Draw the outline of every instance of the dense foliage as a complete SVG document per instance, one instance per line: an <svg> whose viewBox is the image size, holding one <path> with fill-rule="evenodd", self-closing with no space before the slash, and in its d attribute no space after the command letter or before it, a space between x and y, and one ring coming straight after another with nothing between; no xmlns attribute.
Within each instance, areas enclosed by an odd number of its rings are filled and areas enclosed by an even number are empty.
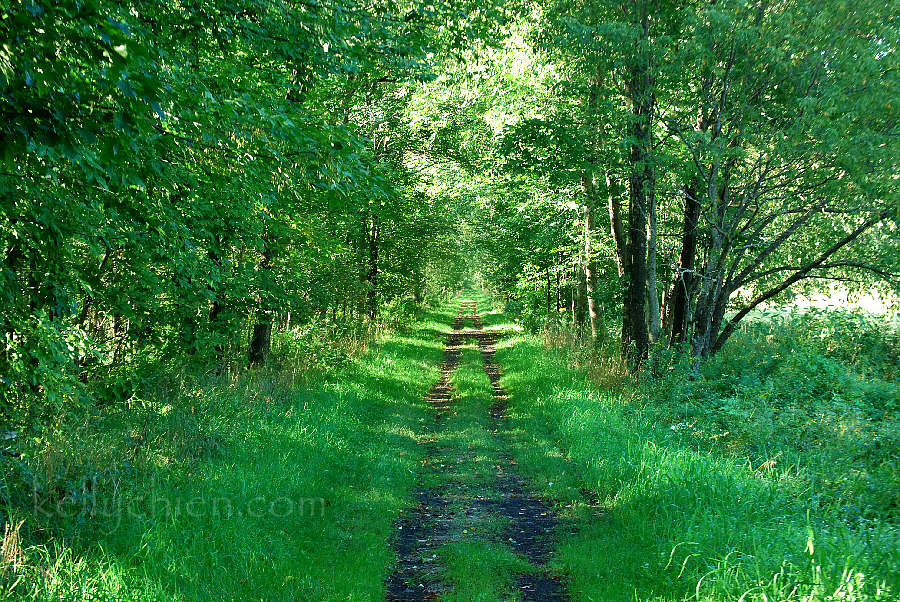
<svg viewBox="0 0 900 602"><path fill-rule="evenodd" d="M253 1L185 3L16 0L0 10L0 53L3 168L0 172L3 349L0 417L16 426L58 411L82 393L83 385L106 381L114 388L110 401L128 400L136 366L186 359L213 371L266 360L273 328L306 323L317 316L346 321L374 318L396 300L437 296L459 280L451 223L441 204L415 186L421 179L405 159L423 135L410 127L404 115L415 84L433 78L429 57L452 48L479 28L479 19L445 7L373 3Z"/></svg>
<svg viewBox="0 0 900 602"><path fill-rule="evenodd" d="M838 279L851 288L897 291L896 185L898 68L896 22L883 5L818 2L761 3L740 1L709 3L636 2L621 5L590 0L536 8L509 28L503 49L478 52L430 86L438 90L455 85L464 100L453 108L442 102L441 121L450 107L453 121L445 127L478 151L468 160L478 165L469 187L479 199L472 220L472 238L482 253L481 269L490 285L524 307L527 313L569 318L598 339L621 329L623 350L636 364L644 361L652 343L685 344L698 359L719 351L745 316L788 291Z"/></svg>
<svg viewBox="0 0 900 602"><path fill-rule="evenodd" d="M533 314L567 314L596 338L621 329L623 349L639 363L654 340L688 341L697 357L718 350L747 313L797 282L815 278L896 279L895 205L897 30L886 7L848 6L840 2L792 3L771 7L738 1L710 5L642 2L624 8L593 1L537 9L508 4L467 11L456 5L257 2L158 5L153 2L17 2L2 13L2 169L3 417L24 423L78 395L83 382L113 381L117 398L133 387L121 376L141 364L188 358L215 368L266 361L274 325L304 324L314 316L349 319L373 318L393 299L421 300L451 287L471 270ZM622 323L603 323L618 312Z"/></svg>
<svg viewBox="0 0 900 602"><path fill-rule="evenodd" d="M712 599L889 599L897 594L897 323L851 312L763 313L791 295L821 291L823 283L896 301L900 292L897 181L900 23L889 2L835 0L781 1L437 0L4 0L0 5L0 340L0 594L52 599L77 587L86 597L138 591L146 599L267 596L348 598L377 596L390 555L384 544L424 456L412 439L424 420L419 388L436 374L442 333L455 311L434 307L467 285L483 304L501 299L487 323L505 313L532 333L508 338L498 353L508 363L514 422L530 443L515 453L549 497L583 511L582 488L610 511L610 523L582 517L582 530L560 547L560 568L577 586L607 596ZM44 515L33 504L79 505L103 488L140 507L156 479L168 497L224 491L246 502L247 482L289 495L325 492L339 509L321 524L259 521L246 541L239 516L225 525L154 521L142 513L112 527L94 514ZM260 549L293 533L259 583L213 584L215 574L258 570ZM323 541L337 542L335 555L294 581L295 552L320 554ZM592 564L605 544L628 569L626 588ZM362 557L366 572L354 582L341 578L354 567ZM368 354L364 348L388 327L395 330Z"/></svg>

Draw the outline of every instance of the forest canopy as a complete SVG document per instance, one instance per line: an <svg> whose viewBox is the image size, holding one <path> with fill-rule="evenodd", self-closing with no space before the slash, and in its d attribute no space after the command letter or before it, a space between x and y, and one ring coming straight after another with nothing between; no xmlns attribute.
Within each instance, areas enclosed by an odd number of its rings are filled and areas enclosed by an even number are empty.
<svg viewBox="0 0 900 602"><path fill-rule="evenodd" d="M50 2L13 0L0 9L0 214L3 351L0 361L3 419L26 424L100 386L113 400L128 396L142 370L167 363L194 364L214 372L267 362L274 332L310 322L365 323L400 314L476 280L500 295L530 324L571 323L589 339L621 341L622 353L639 367L655 347L686 348L698 362L721 349L742 319L763 303L832 280L858 290L897 290L898 22L889 2L601 2L382 2L259 0L185 2L66 0Z"/></svg>

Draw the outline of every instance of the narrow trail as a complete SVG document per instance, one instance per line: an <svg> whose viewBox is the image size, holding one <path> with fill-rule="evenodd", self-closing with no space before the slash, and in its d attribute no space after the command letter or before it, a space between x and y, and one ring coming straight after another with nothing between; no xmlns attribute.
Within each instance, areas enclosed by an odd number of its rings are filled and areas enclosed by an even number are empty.
<svg viewBox="0 0 900 602"><path fill-rule="evenodd" d="M394 573L386 580L386 599L408 601L437 599L453 593L455 584L448 580L442 558L447 546L477 539L510 549L529 568L518 572L503 591L492 592L499 598L529 600L562 600L566 598L563 583L546 567L554 547L553 539L559 521L551 505L531 494L525 480L514 471L515 460L507 450L509 434L505 430L508 395L500 383L502 370L495 360L495 347L501 333L483 329L475 301L462 302L446 342L440 379L431 389L426 399L435 411L435 424L419 437L426 450L423 474L419 477L423 486L415 492L416 505L404 511L396 523L393 546L398 558ZM462 433L470 424L451 424L451 418L456 418L455 404L466 399L456 399L452 379L460 362L462 345L470 338L475 338L490 385L491 401L486 424L491 446L447 445L446 440ZM463 330L466 321L471 321L474 330Z"/></svg>

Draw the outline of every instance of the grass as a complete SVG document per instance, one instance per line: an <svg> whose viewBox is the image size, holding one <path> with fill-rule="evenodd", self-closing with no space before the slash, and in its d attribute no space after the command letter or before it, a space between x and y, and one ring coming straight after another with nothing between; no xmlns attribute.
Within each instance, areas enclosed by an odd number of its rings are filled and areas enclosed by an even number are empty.
<svg viewBox="0 0 900 602"><path fill-rule="evenodd" d="M531 442L520 450L520 465L546 494L561 501L578 526L578 533L561 541L557 563L570 578L570 593L581 600L894 600L900 591L900 539L895 516L866 521L848 520L840 504L822 504L804 466L838 461L830 467L836 476L867 466L867 460L827 449L833 433L820 433L798 462L784 464L751 462L713 435L748 427L744 415L723 415L713 396L692 398L695 417L719 423L699 440L693 430L672 428L673 398L685 391L683 381L656 381L656 386L598 387L584 368L575 367L567 349L546 347L537 336L522 335L503 341L496 356L507 372L503 382L512 395L511 418ZM793 435L791 424L775 429L781 445ZM889 495L897 494L896 479L879 481ZM716 378L716 364L710 364L705 378ZM883 453L879 462L890 462L895 450ZM721 379L734 380L735 372L725 372ZM725 354L718 362L736 361ZM736 354L746 353L735 343ZM785 379L784 388L795 386Z"/></svg>
<svg viewBox="0 0 900 602"><path fill-rule="evenodd" d="M421 454L413 435L427 414L420 400L437 376L442 343L434 333L447 329L451 310L433 312L411 329L389 335L337 372L300 386L260 373L232 382L213 382L169 396L168 401L120 415L100 415L57 441L37 444L22 460L4 467L5 489L27 489L30 473L53 516L30 512L24 499L6 513L11 524L15 513L23 518L13 562L3 562L0 597L33 600L219 600L376 599L382 595L382 580L394 556L386 545L392 524L413 485Z"/></svg>
<svg viewBox="0 0 900 602"><path fill-rule="evenodd" d="M509 452L534 490L557 502L564 523L551 569L564 576L575 600L895 600L900 590L900 533L897 528L896 367L890 357L893 343L857 324L852 329L834 319L783 326L759 324L743 333L694 380L683 379L675 357L662 374L638 383L620 375L615 360L576 365L573 351L524 332L478 296L484 327L506 331L496 355L510 399L502 434L488 431L489 385L475 344L465 343L453 381L458 399L451 415L438 428L421 399L438 377L443 342L457 305L432 312L412 327L389 334L342 366L301 383L269 372L160 391L154 402L119 413L103 412L57 429L55 436L36 441L21 459L2 456L6 530L0 548L0 598L35 600L368 600L383 597L383 581L395 561L389 545L396 516L411 503L412 489L450 482L465 492L491 492L498 455ZM435 554L453 588L447 600L511 599L515 575L536 570L498 539L506 527L498 517L465 523ZM438 467L425 465L424 435L439 449Z"/></svg>
<svg viewBox="0 0 900 602"><path fill-rule="evenodd" d="M486 601L508 599L515 574L529 571L529 565L506 546L495 542L477 539L470 539L446 545L440 552L440 557L447 568L447 575L454 586L453 591L443 598L449 602Z"/></svg>
<svg viewBox="0 0 900 602"><path fill-rule="evenodd" d="M783 476L784 484L813 500L818 509L842 521L863 527L897 519L900 514L900 402L896 358L899 352L896 328L860 313L809 311L750 324L717 356L706 364L698 378L689 381L675 371L645 387L661 420L669 423L685 437L728 456L742 459L755 470Z"/></svg>

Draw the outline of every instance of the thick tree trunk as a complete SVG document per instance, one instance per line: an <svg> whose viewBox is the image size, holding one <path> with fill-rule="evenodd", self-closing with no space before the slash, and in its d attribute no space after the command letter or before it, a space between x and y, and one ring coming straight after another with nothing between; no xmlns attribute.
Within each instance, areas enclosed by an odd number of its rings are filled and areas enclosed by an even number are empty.
<svg viewBox="0 0 900 602"><path fill-rule="evenodd" d="M649 347L649 340L646 322L645 299L647 284L646 249L646 223L642 193L635 192L632 207L629 213L629 269L626 275L627 281L623 317L623 353L630 358L635 365L639 365L646 359ZM643 186L641 182L637 181L634 186Z"/></svg>
<svg viewBox="0 0 900 602"><path fill-rule="evenodd" d="M684 338L690 338L691 331L689 322L690 312L689 303L693 295L695 279L694 272L697 247L697 231L700 207L695 188L690 186L684 190L685 200L685 209L682 236L682 248L670 295L671 303L671 323L670 344L675 345Z"/></svg>
<svg viewBox="0 0 900 602"><path fill-rule="evenodd" d="M265 364L268 359L271 347L272 321L259 321L254 326L249 346L249 362L251 366L259 366Z"/></svg>
<svg viewBox="0 0 900 602"><path fill-rule="evenodd" d="M629 358L633 366L639 367L647 357L649 348L649 337L646 318L645 305L648 283L647 260L647 214L651 207L649 198L655 186L653 168L651 119L654 103L650 70L649 41L649 16L646 4L642 2L638 25L640 32L634 59L630 67L630 78L628 90L632 105L632 114L630 160L631 171L629 181L629 241L628 264L626 271L627 284L623 315L623 347L623 354Z"/></svg>

